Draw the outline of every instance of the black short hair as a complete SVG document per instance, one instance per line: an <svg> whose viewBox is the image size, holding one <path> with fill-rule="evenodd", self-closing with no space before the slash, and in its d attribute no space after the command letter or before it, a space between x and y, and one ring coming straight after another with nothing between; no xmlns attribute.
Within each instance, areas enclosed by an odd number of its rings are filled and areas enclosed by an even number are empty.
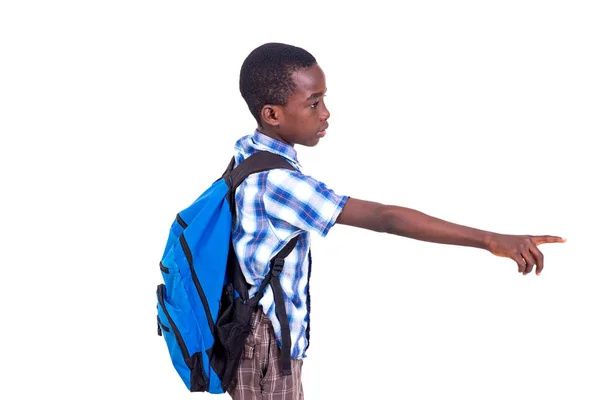
<svg viewBox="0 0 600 400"><path fill-rule="evenodd" d="M282 43L266 43L253 50L244 61L241 68L239 85L241 94L247 104L250 112L261 126L260 113L265 104L285 105L288 99L293 93L296 88L292 78L292 73L298 69L310 67L316 63L314 56L302 48Z"/></svg>

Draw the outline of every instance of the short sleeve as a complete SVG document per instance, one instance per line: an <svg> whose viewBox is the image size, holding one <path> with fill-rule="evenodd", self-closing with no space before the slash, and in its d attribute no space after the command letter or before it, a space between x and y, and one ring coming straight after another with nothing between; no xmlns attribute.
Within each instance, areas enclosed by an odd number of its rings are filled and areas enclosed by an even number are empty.
<svg viewBox="0 0 600 400"><path fill-rule="evenodd" d="M317 233L321 236L325 237L337 219L349 197L339 195L329 188L323 183L311 177L296 171L277 169L268 172L266 179L267 183L263 198L265 209L269 216L303 230Z"/></svg>

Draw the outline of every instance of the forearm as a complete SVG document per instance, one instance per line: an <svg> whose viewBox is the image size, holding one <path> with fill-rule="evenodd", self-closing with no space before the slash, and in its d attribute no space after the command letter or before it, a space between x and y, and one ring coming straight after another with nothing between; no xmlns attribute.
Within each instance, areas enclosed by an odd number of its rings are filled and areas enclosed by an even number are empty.
<svg viewBox="0 0 600 400"><path fill-rule="evenodd" d="M487 249L489 240L494 234L494 233L473 228L453 223L434 217L428 215L416 210L408 208L396 206L386 206L383 210L384 231L388 233L405 237L429 242L474 247L476 248Z"/></svg>
<svg viewBox="0 0 600 400"><path fill-rule="evenodd" d="M540 274L543 268L543 255L536 246L540 244L564 242L563 238L555 236L506 235L477 229L449 222L423 213L413 209L397 206L389 206L379 203L349 198L345 205L336 222L342 224L396 235L419 240L438 243L473 247L488 250L494 255L511 258L517 263L519 272L525 275L531 272L536 264L536 274Z"/></svg>

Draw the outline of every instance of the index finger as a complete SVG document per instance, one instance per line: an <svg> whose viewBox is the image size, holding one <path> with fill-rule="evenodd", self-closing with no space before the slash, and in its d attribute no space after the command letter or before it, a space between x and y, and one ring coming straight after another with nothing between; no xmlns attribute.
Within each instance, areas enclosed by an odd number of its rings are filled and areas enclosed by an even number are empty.
<svg viewBox="0 0 600 400"><path fill-rule="evenodd" d="M531 239L534 243L536 245L538 245L546 243L562 243L566 242L566 239L556 236L544 235L542 236L532 236Z"/></svg>

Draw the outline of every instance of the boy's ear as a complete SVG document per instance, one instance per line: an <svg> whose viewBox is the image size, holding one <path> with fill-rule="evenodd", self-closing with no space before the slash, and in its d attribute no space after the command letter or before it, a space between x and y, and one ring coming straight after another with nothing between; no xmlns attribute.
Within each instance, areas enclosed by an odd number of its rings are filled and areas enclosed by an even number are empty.
<svg viewBox="0 0 600 400"><path fill-rule="evenodd" d="M280 124L281 110L279 106L267 104L262 108L260 113L262 121L266 124L273 127L278 127Z"/></svg>

